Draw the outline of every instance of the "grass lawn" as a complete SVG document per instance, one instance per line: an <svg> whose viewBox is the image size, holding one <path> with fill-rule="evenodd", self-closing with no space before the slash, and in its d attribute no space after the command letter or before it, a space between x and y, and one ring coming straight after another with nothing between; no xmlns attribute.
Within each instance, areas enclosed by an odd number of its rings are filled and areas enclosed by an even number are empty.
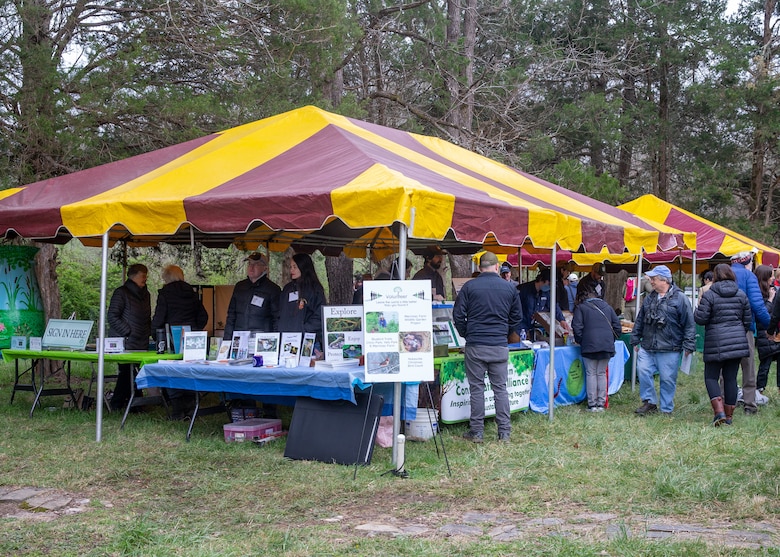
<svg viewBox="0 0 780 557"><path fill-rule="evenodd" d="M772 387L769 402L757 416L746 417L738 407L733 426L714 429L699 362L692 376L680 375L674 417L633 415L640 398L626 383L603 414L587 414L582 406L557 407L553 424L544 414L513 414L512 443L499 446L493 421L488 420L483 446L461 440L465 425L444 426L442 435L452 474L432 442L406 444L407 479L385 474L391 467L391 449L376 448L371 466L361 467L353 481L354 467L283 459L284 440L261 446L224 442L222 426L228 419L222 414L199 418L190 443L185 441L186 423L168 421L159 409L131 416L122 432L118 414L104 414L103 442L95 443L95 413L62 409L62 397L48 397L30 420L31 393L19 393L10 405L13 365L0 363L0 486L57 488L90 500L87 511L70 515L13 518L0 515L0 555L108 556L389 555L463 556L482 555L626 555L645 556L780 555L780 397ZM648 526L659 523L770 532L773 542L762 547L719 546L696 539L647 537ZM452 524L482 528L483 534L452 535ZM396 528L395 534L357 528L371 522ZM605 522L590 529L576 526L600 518ZM515 533L502 539L499 530Z"/></svg>

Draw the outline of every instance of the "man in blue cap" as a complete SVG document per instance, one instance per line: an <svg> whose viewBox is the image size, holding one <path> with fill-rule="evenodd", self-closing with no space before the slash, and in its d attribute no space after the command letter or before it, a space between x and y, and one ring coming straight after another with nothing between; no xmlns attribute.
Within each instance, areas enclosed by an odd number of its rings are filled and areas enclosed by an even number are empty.
<svg viewBox="0 0 780 557"><path fill-rule="evenodd" d="M695 325L692 308L686 294L673 283L671 271L664 265L659 265L646 273L653 290L645 297L636 319L630 342L636 352L637 370L640 386L640 394L643 404L635 411L638 416L658 412L659 398L654 387L654 375L659 374L660 407L663 414L670 416L674 408L677 374L682 353L691 354L695 349Z"/></svg>

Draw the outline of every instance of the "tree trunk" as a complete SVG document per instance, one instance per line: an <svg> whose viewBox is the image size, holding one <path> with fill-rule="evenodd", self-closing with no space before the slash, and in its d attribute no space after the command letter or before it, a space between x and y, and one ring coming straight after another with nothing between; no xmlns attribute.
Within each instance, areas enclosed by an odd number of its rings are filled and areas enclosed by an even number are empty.
<svg viewBox="0 0 780 557"><path fill-rule="evenodd" d="M604 300L615 310L618 315L621 315L624 309L626 284L628 277L628 271L622 270L617 273L609 273L604 278L606 290Z"/></svg>
<svg viewBox="0 0 780 557"><path fill-rule="evenodd" d="M342 253L337 257L325 257L325 263L329 288L329 300L331 305L344 305L352 303L353 289L353 260Z"/></svg>

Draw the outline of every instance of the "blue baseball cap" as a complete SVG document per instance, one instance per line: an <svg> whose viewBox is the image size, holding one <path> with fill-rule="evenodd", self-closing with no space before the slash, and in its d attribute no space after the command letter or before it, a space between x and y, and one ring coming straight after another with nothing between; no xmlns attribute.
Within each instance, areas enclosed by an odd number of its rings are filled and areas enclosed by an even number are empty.
<svg viewBox="0 0 780 557"><path fill-rule="evenodd" d="M654 277L659 276L666 279L672 279L672 274L670 270L667 266L663 265L658 265L646 273L646 276L650 277Z"/></svg>

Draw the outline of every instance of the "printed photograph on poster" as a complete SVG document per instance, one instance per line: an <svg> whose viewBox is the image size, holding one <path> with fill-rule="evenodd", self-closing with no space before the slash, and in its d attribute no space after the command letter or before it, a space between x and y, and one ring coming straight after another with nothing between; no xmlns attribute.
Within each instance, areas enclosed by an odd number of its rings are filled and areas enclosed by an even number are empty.
<svg viewBox="0 0 780 557"><path fill-rule="evenodd" d="M366 365L369 373L380 374L400 374L400 358L398 352L389 352L385 353L381 352L376 352L374 353L368 353L366 360Z"/></svg>
<svg viewBox="0 0 780 557"><path fill-rule="evenodd" d="M399 331L398 312L367 312L366 317L367 331L374 333L391 333Z"/></svg>
<svg viewBox="0 0 780 557"><path fill-rule="evenodd" d="M366 380L376 382L433 381L433 352L432 305L430 280L417 281L365 281L364 286L365 337L363 345Z"/></svg>
<svg viewBox="0 0 780 557"><path fill-rule="evenodd" d="M431 345L431 331L416 331L414 332L403 332L399 333L399 352L429 352L432 350Z"/></svg>

